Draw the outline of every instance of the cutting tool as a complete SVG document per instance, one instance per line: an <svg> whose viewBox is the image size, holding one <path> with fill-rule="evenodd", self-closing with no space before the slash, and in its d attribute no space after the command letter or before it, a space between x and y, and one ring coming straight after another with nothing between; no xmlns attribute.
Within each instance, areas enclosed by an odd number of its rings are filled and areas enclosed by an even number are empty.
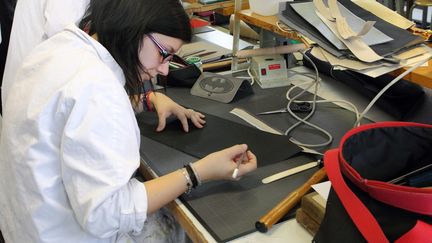
<svg viewBox="0 0 432 243"><path fill-rule="evenodd" d="M257 115L266 115L273 114L284 113L288 112L288 109L287 108L283 108L281 109L280 109L268 111L257 113Z"/></svg>
<svg viewBox="0 0 432 243"><path fill-rule="evenodd" d="M308 102L300 102L298 103L291 103L290 108L291 111L294 112L310 112L312 109L312 105ZM257 113L257 115L266 115L273 114L284 113L288 112L288 109L286 107L280 109L268 111Z"/></svg>

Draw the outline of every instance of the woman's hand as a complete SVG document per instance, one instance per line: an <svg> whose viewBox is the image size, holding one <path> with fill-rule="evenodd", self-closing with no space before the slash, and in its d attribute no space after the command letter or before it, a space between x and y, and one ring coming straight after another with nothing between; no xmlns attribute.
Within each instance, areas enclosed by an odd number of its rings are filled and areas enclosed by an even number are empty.
<svg viewBox="0 0 432 243"><path fill-rule="evenodd" d="M202 181L225 179L235 180L236 178L232 178L233 172L237 167L237 160L239 163L237 178L241 177L257 168L257 160L255 155L251 151L247 150L247 145L243 144L241 145L236 145L226 149L210 154L202 159L196 162L192 165L198 175ZM238 161L239 159L243 159L243 161Z"/></svg>
<svg viewBox="0 0 432 243"><path fill-rule="evenodd" d="M188 120L189 118L197 128L202 128L205 123L204 115L191 109L187 109L181 106L165 95L161 93L152 92L149 96L150 101L153 105L158 115L159 121L158 127L157 127L156 131L160 132L165 128L166 124L166 120L169 116L174 115L181 121L184 131L187 132L189 131Z"/></svg>

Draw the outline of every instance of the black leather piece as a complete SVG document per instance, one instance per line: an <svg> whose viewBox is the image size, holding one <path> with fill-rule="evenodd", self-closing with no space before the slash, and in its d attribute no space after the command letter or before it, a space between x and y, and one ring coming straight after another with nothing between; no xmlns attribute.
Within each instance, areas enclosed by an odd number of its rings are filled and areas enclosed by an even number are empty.
<svg viewBox="0 0 432 243"><path fill-rule="evenodd" d="M201 185L191 192L190 196L183 196L180 198L184 204L193 214L213 237L219 242L225 242L255 231L255 222L291 192L304 183L319 168L314 168L281 180L266 185L261 183L262 179L275 173L304 164L313 160L314 158L304 155L299 155L284 161L265 166L260 165L258 169L244 177L239 181L232 181L228 180L207 182ZM181 168L183 164L196 161L198 159L193 157L148 138L142 136L141 155L143 158L158 175L163 175ZM296 208L293 208L286 216L283 220L294 217ZM261 160L257 162L261 165Z"/></svg>
<svg viewBox="0 0 432 243"><path fill-rule="evenodd" d="M184 132L179 120L173 120L169 122L163 132L156 132L157 118L155 113L146 113L139 114L137 118L142 135L196 157L201 158L211 153L228 147L233 145L245 143L248 144L248 148L255 153L260 162L259 166L263 166L285 160L300 152L300 148L296 145L290 142L287 136L277 135L261 131L251 127L243 125L211 115L206 114L206 123L205 127L201 129L195 128L192 123L188 124L190 129L188 133Z"/></svg>

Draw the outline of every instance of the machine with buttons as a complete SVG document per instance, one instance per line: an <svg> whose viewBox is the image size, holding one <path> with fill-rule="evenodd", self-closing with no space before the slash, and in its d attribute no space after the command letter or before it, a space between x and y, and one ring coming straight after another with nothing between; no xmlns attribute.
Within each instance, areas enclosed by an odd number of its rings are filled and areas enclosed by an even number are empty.
<svg viewBox="0 0 432 243"><path fill-rule="evenodd" d="M251 66L250 65L252 75L258 84L263 88L270 88L277 87L286 86L290 85L290 80L289 82L287 68L285 60L281 55L266 55L264 56L256 56L252 57Z"/></svg>

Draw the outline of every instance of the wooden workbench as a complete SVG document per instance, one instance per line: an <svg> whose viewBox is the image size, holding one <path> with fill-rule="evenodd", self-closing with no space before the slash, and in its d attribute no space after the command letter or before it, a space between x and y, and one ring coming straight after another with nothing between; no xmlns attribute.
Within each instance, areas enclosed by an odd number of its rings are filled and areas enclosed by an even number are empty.
<svg viewBox="0 0 432 243"><path fill-rule="evenodd" d="M215 10L214 11L225 16L228 16L234 13L234 4L235 6L234 0L230 0L219 2L208 4L202 4L200 3L196 0L187 0L184 2L189 2L190 4L185 10L189 13L193 13L211 11ZM248 1L244 1L242 4L242 9L248 9L249 5Z"/></svg>

